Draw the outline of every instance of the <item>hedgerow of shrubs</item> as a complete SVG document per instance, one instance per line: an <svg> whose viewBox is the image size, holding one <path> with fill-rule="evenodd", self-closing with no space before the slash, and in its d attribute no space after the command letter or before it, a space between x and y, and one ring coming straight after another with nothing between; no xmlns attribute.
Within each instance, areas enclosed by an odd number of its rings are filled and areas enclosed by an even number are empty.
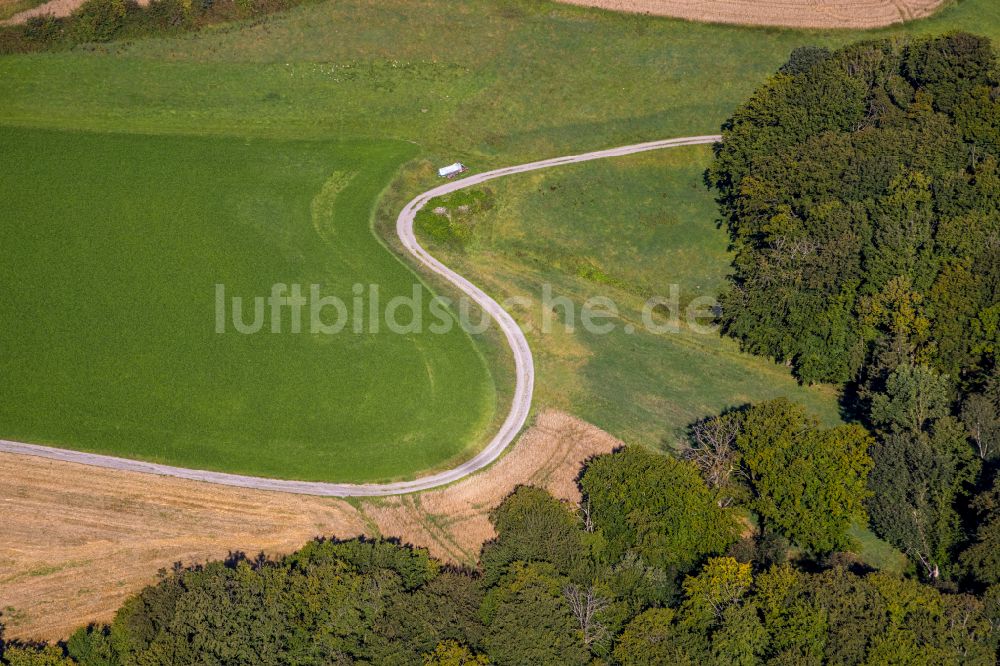
<svg viewBox="0 0 1000 666"><path fill-rule="evenodd" d="M186 31L221 22L265 16L302 3L306 0L152 0L143 7L134 0L87 0L68 17L62 18L45 15L30 18L26 23L0 28L0 54L18 53L67 48L81 44L107 42L117 39Z"/></svg>

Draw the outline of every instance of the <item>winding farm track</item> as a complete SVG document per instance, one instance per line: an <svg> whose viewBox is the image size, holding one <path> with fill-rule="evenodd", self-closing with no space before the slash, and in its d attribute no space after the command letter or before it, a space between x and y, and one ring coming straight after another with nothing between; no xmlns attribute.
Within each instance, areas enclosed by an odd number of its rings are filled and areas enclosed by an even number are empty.
<svg viewBox="0 0 1000 666"><path fill-rule="evenodd" d="M385 484L348 484L284 480L191 469L45 446L0 440L0 451L114 469L168 476L223 485L309 495L343 497L396 495L426 490L451 483L484 468L496 460L517 436L529 417L534 383L534 366L528 342L516 322L497 302L471 282L437 260L418 243L414 234L414 216L432 198L506 176L553 167L674 147L715 143L722 139L719 135L668 139L549 159L489 171L447 183L427 191L410 201L398 215L396 229L403 247L427 270L442 277L468 296L497 322L511 347L515 361L516 383L510 412L493 438L476 456L454 468L412 480Z"/></svg>

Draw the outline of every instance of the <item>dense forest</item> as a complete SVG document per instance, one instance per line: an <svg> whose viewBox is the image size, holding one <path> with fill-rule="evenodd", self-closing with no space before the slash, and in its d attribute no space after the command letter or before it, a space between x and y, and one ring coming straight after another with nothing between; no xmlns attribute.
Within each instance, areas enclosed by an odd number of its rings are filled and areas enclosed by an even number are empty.
<svg viewBox="0 0 1000 666"><path fill-rule="evenodd" d="M741 340L749 351L790 362L803 382L860 382L873 391L885 391L890 373L900 366L923 366L949 378L949 386L980 393L991 379L1000 332L1000 105L995 55L989 41L965 33L913 42L867 41L832 53L814 48L802 49L728 121L709 178L720 194L721 208L737 253L735 282L725 299L724 321L727 332Z"/></svg>
<svg viewBox="0 0 1000 666"><path fill-rule="evenodd" d="M1000 334L1000 87L995 50L987 39L959 33L920 40L863 42L834 52L813 48L802 49L728 121L708 178L717 190L736 255L732 288L724 296L723 329L753 352L788 362L804 382L836 382L845 386L844 410L875 434L867 507L875 530L917 562L924 577L977 587L997 582L995 547L1000 541L1000 517L996 509L996 463L1000 450L1000 381L996 357Z"/></svg>
<svg viewBox="0 0 1000 666"><path fill-rule="evenodd" d="M1000 336L1000 80L992 44L970 34L916 40L863 42L835 52L801 48L727 123L707 178L716 190L736 255L732 287L723 297L723 328L750 351L787 362L804 383L840 383L847 425L825 428L800 406L781 399L734 409L691 425L689 442L678 457L631 447L591 460L580 474L581 505L564 504L538 488L520 487L490 514L498 536L483 547L476 570L447 567L417 549L387 541L319 540L280 560L233 555L229 560L171 572L125 604L110 625L84 628L60 645L0 644L0 663L16 665L329 664L996 664L1000 622L1000 380L995 359ZM867 523L911 561L905 576L871 569L855 553L850 528Z"/></svg>

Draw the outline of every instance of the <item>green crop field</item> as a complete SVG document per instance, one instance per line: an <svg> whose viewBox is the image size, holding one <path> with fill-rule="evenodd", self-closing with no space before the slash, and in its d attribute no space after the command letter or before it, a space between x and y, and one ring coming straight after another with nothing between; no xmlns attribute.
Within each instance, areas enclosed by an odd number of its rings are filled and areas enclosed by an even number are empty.
<svg viewBox="0 0 1000 666"><path fill-rule="evenodd" d="M377 209L378 230L391 247L390 221L407 198L435 183L431 166L460 158L477 169L657 138L715 132L728 113L797 47L806 44L837 45L863 37L967 29L1000 39L1000 6L990 0L963 0L931 19L879 32L816 32L703 25L520 0L344 0L313 3L250 23L218 26L195 33L0 58L2 229L4 350L0 436L124 454L188 465L289 477L358 480L396 478L448 463L478 444L504 404L505 371L495 344L457 335L425 343L425 366L414 341L387 336L320 343L307 336L200 336L211 322L212 284L228 280L247 295L263 295L265 285L320 276L339 285L371 281L406 292L412 277L371 235L367 224L384 187L405 166ZM700 177L709 153L701 148L588 165L495 183L495 207L483 214L464 249L445 244L438 251L497 295L536 292L543 282L577 301L598 293L619 299L630 322L643 296L676 282L684 299L718 290L727 269L726 241ZM690 334L540 335L529 329L539 368L538 404L565 408L627 439L655 446L674 445L688 421L728 405L786 393L829 420L837 419L836 396L826 389L797 387L784 368L743 355L719 337ZM310 226L310 204L335 173L358 173L336 200L338 235L324 239ZM287 235L261 242L271 220L285 220ZM125 338L113 321L151 327ZM117 275L90 251L122 259ZM127 279L144 285L138 293L121 288ZM357 234L341 245L341 223ZM44 294L45 307L23 294ZM433 376L433 401L424 397Z"/></svg>
<svg viewBox="0 0 1000 666"><path fill-rule="evenodd" d="M0 348L0 423L5 437L203 468L292 478L359 481L391 479L454 462L485 434L496 400L490 372L481 353L457 326L447 335L390 333L384 328L353 333L353 321L337 335L311 330L310 315L303 316L301 333L293 333L290 309L281 314L280 333L271 332L270 313L259 333L236 332L229 301L225 333L216 332L216 283L246 300L241 319L250 324L252 297L269 295L273 283L322 285L322 295L336 295L353 307L353 283L378 284L383 304L396 295L410 295L416 277L380 244L369 228L373 203L398 166L413 154L412 146L396 142L277 141L44 131L0 128L0 189L4 194L0 273ZM328 307L322 319L332 325L338 316ZM396 320L409 321L404 309Z"/></svg>

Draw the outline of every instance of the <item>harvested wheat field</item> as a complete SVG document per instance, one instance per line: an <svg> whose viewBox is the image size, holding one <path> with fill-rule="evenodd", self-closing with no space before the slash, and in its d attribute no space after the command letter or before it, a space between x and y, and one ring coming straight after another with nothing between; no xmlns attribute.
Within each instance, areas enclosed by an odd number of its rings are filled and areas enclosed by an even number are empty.
<svg viewBox="0 0 1000 666"><path fill-rule="evenodd" d="M775 26L801 28L835 28L870 29L926 17L932 14L950 0L559 0L571 4L634 13L645 13L702 22Z"/></svg>
<svg viewBox="0 0 1000 666"><path fill-rule="evenodd" d="M184 565L227 556L230 551L281 553L291 551L319 533L348 537L363 533L367 524L354 508L345 502L238 489L2 453L0 457L0 472L5 480L0 489L0 514L5 533L0 548L0 607L9 637L60 639L82 623L108 619L127 596L155 580L158 570L179 561Z"/></svg>
<svg viewBox="0 0 1000 666"><path fill-rule="evenodd" d="M109 621L123 599L156 580L158 570L180 562L185 565L226 557L231 551L279 555L296 549L319 535L346 538L376 532L430 549L434 555L459 564L473 562L483 542L494 535L486 514L520 483L545 487L558 497L572 501L579 499L574 480L586 458L615 449L621 442L597 428L563 413L543 412L507 455L487 470L443 489L411 497L361 502L359 510L345 501L240 489L0 453L0 520L4 533L0 545L0 609L8 638L61 639L80 626L93 621Z"/></svg>

